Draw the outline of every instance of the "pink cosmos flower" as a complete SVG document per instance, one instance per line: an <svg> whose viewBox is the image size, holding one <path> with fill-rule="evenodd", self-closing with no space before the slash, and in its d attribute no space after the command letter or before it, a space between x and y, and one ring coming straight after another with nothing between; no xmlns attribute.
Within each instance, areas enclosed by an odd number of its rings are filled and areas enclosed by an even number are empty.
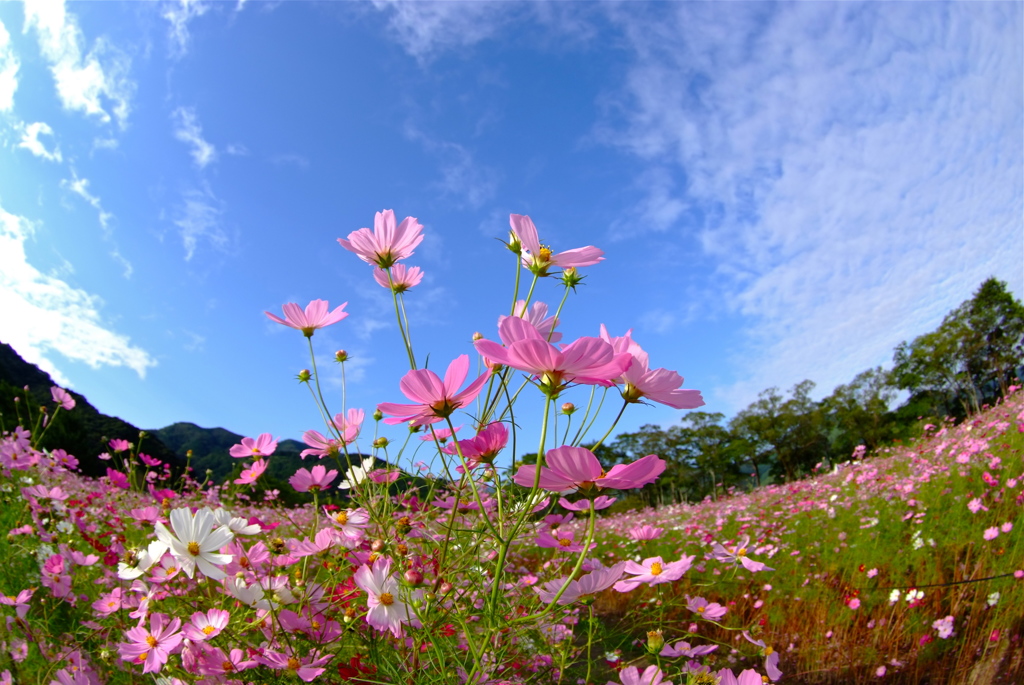
<svg viewBox="0 0 1024 685"><path fill-rule="evenodd" d="M321 459L328 456L335 456L339 454L341 450L341 442L336 439L327 437L315 430L308 430L303 435L303 442L310 447L300 452L300 458L304 459L307 455L317 456Z"/></svg>
<svg viewBox="0 0 1024 685"><path fill-rule="evenodd" d="M167 661L169 656L181 643L183 636L179 629L182 621L177 617L169 622L165 614L155 613L150 616L150 631L140 625L126 631L126 636L130 641L119 644L119 651L122 659L134 663L145 663L143 673L158 672Z"/></svg>
<svg viewBox="0 0 1024 685"><path fill-rule="evenodd" d="M130 484L126 475L121 472L107 468L107 477L111 485L118 488L126 490L130 489Z"/></svg>
<svg viewBox="0 0 1024 685"><path fill-rule="evenodd" d="M944 639L948 639L953 634L954 624L954 617L950 615L932 622L932 626L938 633L939 638Z"/></svg>
<svg viewBox="0 0 1024 685"><path fill-rule="evenodd" d="M555 316L548 317L548 305L542 302L535 302L527 308L526 300L518 300L513 309L513 316L524 319L534 326L549 343L557 343L563 338L562 334L553 330L558 325L558 320ZM508 317L504 315L500 315L498 321L499 328L502 321Z"/></svg>
<svg viewBox="0 0 1024 685"><path fill-rule="evenodd" d="M712 621L719 621L727 612L727 608L717 603L709 603L704 597L699 597L691 598L687 595L687 609L695 613L702 618Z"/></svg>
<svg viewBox="0 0 1024 685"><path fill-rule="evenodd" d="M595 594L611 587L621 578L626 562L621 562L609 568L599 568L576 580L570 581L564 593L559 597L558 604L565 605L573 603L582 597ZM566 579L557 579L532 588L543 602L550 603L564 584Z"/></svg>
<svg viewBox="0 0 1024 685"><path fill-rule="evenodd" d="M368 612L366 618L367 623L379 631L390 630L395 637L401 637L402 623L410 623L413 619L410 609L400 598L398 582L390 573L390 559L379 557L373 564L372 568L364 563L354 574L353 579L357 586L368 593Z"/></svg>
<svg viewBox="0 0 1024 685"><path fill-rule="evenodd" d="M474 468L478 463L493 463L494 459L507 444L509 435L506 427L501 422L493 422L481 429L474 438L459 440L457 446L453 444L447 446L441 451L451 455L456 455L461 451L462 455L466 460L470 468Z"/></svg>
<svg viewBox="0 0 1024 685"><path fill-rule="evenodd" d="M265 460L260 459L255 461L242 471L239 478L235 479L233 483L241 485L255 483L258 479L265 471L268 465Z"/></svg>
<svg viewBox="0 0 1024 685"><path fill-rule="evenodd" d="M311 682L327 669L321 668L332 659L333 655L320 656L320 651L314 650L304 655L282 653L265 649L264 653L255 657L257 662L276 670L289 670L305 682Z"/></svg>
<svg viewBox="0 0 1024 685"><path fill-rule="evenodd" d="M12 606L15 607L16 614L19 619L24 619L29 609L29 602L34 594L34 589L26 589L19 592L18 596L10 596L0 595L0 605Z"/></svg>
<svg viewBox="0 0 1024 685"><path fill-rule="evenodd" d="M565 445L548 451L545 456L547 466L541 467L539 483L541 488L554 492L562 492L573 489L590 490L593 485L599 488L632 489L654 482L665 469L665 462L655 455L649 455L629 464L618 464L605 474L595 455L585 448ZM537 467L533 465L521 466L513 477L514 482L524 487L533 487Z"/></svg>
<svg viewBox="0 0 1024 685"><path fill-rule="evenodd" d="M653 527L648 524L644 524L644 525L632 528L628 531L628 535L634 540L639 541L647 541L656 539L660 537L664 531L664 528Z"/></svg>
<svg viewBox="0 0 1024 685"><path fill-rule="evenodd" d="M255 439L247 437L242 438L241 442L231 447L229 451L230 456L236 458L245 458L266 457L271 456L277 447L278 443L270 433L262 433Z"/></svg>
<svg viewBox="0 0 1024 685"><path fill-rule="evenodd" d="M584 547L582 543L575 540L573 531L561 529L543 531L537 536L536 541L537 546L543 548L551 548L571 553L583 551ZM591 547L596 546L594 542Z"/></svg>
<svg viewBox="0 0 1024 685"><path fill-rule="evenodd" d="M565 498L560 498L559 503L562 507L572 511L589 511L589 500L580 500L576 502L571 502ZM617 498L601 495L592 500L595 511L607 508L615 502Z"/></svg>
<svg viewBox="0 0 1024 685"><path fill-rule="evenodd" d="M717 674L720 680L719 685L762 685L763 681L760 674L752 669L747 669L741 672L740 677L735 676L731 670L727 668L723 668Z"/></svg>
<svg viewBox="0 0 1024 685"><path fill-rule="evenodd" d="M558 253L554 253L548 248L541 245L537 229L529 216L524 215L510 214L513 244L521 244L521 257L523 266L539 276L546 276L549 267L558 267L563 269L593 265L603 260L603 251L593 246L573 249Z"/></svg>
<svg viewBox="0 0 1024 685"><path fill-rule="evenodd" d="M634 666L630 666L623 669L619 674L621 685L673 685L673 683L664 679L665 675L656 664L649 666L641 673L638 667ZM618 685L613 681L609 681L607 685Z"/></svg>
<svg viewBox="0 0 1024 685"><path fill-rule="evenodd" d="M241 671L256 667L259 663L254 660L245 659L245 652L239 648L232 649L226 654L219 648L215 648L204 644L202 658L198 666L199 672L205 675L222 676L228 679Z"/></svg>
<svg viewBox="0 0 1024 685"><path fill-rule="evenodd" d="M474 342L476 350L491 362L529 373L538 378L546 393L554 398L566 385L574 383L609 387L614 385L614 379L622 375L632 362L632 357L627 353L616 353L612 346L599 338L583 337L560 348L548 342L543 334L530 322L516 317L508 317L499 324L499 335L505 346L483 338Z"/></svg>
<svg viewBox="0 0 1024 685"><path fill-rule="evenodd" d="M120 439L113 439L109 441L110 448L115 452L119 452L126 451L130 450L132 446L130 442L126 440Z"/></svg>
<svg viewBox="0 0 1024 685"><path fill-rule="evenodd" d="M298 469L295 473L288 481L297 492L320 491L327 488L330 484L338 475L338 471L333 469L328 472L324 466L318 464L310 470L302 468Z"/></svg>
<svg viewBox="0 0 1024 685"><path fill-rule="evenodd" d="M764 570L772 571L773 569L760 562L753 561L747 557L748 549L750 540L749 536L745 536L734 545L726 547L719 543L715 544L712 551L711 558L715 559L724 563L734 563L738 561L748 570L752 572L756 572Z"/></svg>
<svg viewBox="0 0 1024 685"><path fill-rule="evenodd" d="M358 544L365 535L364 530L369 526L370 516L366 510L359 508L354 510L341 510L331 514L329 519L344 539L342 543L351 548Z"/></svg>
<svg viewBox="0 0 1024 685"><path fill-rule="evenodd" d="M617 383L625 384L621 394L627 402L640 402L644 397L679 409L696 408L704 404L700 391L679 389L684 380L678 373L662 368L651 370L649 366L649 355L631 338L632 330L628 331L624 336L612 337L603 323L600 328L600 337L612 345L616 353L627 352L632 356L633 362L621 378L616 379Z"/></svg>
<svg viewBox="0 0 1024 685"><path fill-rule="evenodd" d="M57 386L53 386L51 389L51 395L53 400L57 405L59 407L69 411L76 406L76 402L68 391Z"/></svg>
<svg viewBox="0 0 1024 685"><path fill-rule="evenodd" d="M377 408L383 413L391 416L384 421L389 424L397 424L409 421L416 427L440 421L449 416L457 409L472 401L482 391L490 373L484 373L460 392L456 392L466 378L469 370L469 355L461 355L449 364L443 383L435 373L426 369L409 371L400 382L400 387L404 395L418 404L380 403Z"/></svg>
<svg viewBox="0 0 1024 685"><path fill-rule="evenodd" d="M667 563L659 556L645 559L641 564L628 560L625 567L625 572L633 575L633 577L622 580L615 584L615 590L622 592L628 592L645 583L651 586L677 580L689 570L695 557L683 555L679 561Z"/></svg>
<svg viewBox="0 0 1024 685"><path fill-rule="evenodd" d="M191 617L190 623L184 626L182 632L185 637L195 642L201 642L216 636L227 626L230 620L229 612L217 609L211 609L206 612L195 612Z"/></svg>
<svg viewBox="0 0 1024 685"><path fill-rule="evenodd" d="M373 230L362 228L349 234L348 239L338 239L339 245L354 253L363 261L383 269L391 267L397 262L412 255L415 249L423 239L422 231L423 227L415 217L406 217L397 227L393 210L386 210L376 213Z"/></svg>
<svg viewBox="0 0 1024 685"><path fill-rule="evenodd" d="M984 531L983 536L984 540L988 541L992 540L999 536L1000 530L996 525L992 527L988 528Z"/></svg>
<svg viewBox="0 0 1024 685"><path fill-rule="evenodd" d="M347 445L355 441L358 437L365 417L365 413L362 409L356 408L349 408L345 414L338 413L333 417L332 424L341 436L342 442Z"/></svg>
<svg viewBox="0 0 1024 685"><path fill-rule="evenodd" d="M348 313L342 310L348 305L347 301L330 312L328 301L317 299L310 302L304 310L296 303L286 303L282 307L286 319L283 319L269 312L264 312L272 321L300 330L308 338L313 336L315 330L337 323L347 317Z"/></svg>
<svg viewBox="0 0 1024 685"><path fill-rule="evenodd" d="M395 264L390 269L390 281L388 272L380 268L374 270L373 275L375 280L383 287L391 290L395 293L402 293L419 284L423 278L423 271L418 267L407 267L403 264Z"/></svg>
<svg viewBox="0 0 1024 685"><path fill-rule="evenodd" d="M687 641L679 641L672 645L666 643L660 653L661 657L675 658L684 656L692 659L709 654L718 649L718 645L691 646Z"/></svg>

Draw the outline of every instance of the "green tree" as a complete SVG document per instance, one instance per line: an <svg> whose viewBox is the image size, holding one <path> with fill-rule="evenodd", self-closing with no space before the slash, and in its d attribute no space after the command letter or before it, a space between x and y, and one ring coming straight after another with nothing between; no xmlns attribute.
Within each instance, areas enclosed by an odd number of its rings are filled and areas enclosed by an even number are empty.
<svg viewBox="0 0 1024 685"><path fill-rule="evenodd" d="M848 384L838 386L831 395L825 398L821 404L833 460L847 459L858 445L863 445L870 451L896 436L895 429L890 411L890 403L896 398L896 390L891 383L890 374L880 366L860 373Z"/></svg>

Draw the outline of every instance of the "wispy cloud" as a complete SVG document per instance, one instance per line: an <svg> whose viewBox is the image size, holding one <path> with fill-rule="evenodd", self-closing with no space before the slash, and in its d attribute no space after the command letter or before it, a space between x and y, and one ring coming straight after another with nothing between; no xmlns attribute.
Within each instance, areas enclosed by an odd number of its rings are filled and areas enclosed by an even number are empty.
<svg viewBox="0 0 1024 685"><path fill-rule="evenodd" d="M422 61L426 61L439 51L450 48L476 44L492 36L505 21L509 13L515 11L512 3L460 2L422 2L407 0L373 0L374 7L388 14L388 25L394 39L411 55Z"/></svg>
<svg viewBox="0 0 1024 685"><path fill-rule="evenodd" d="M644 161L658 182L660 170L676 169L682 183L654 182L640 206L653 219L635 228L689 232L716 263L721 295L708 305L729 307L747 320L746 344L734 351L742 382L719 392L737 409L768 385L788 386L809 376L826 392L864 369L888 360L896 343L930 329L990 274L1008 280L1017 294L1024 290L1022 267L1022 127L1021 6L797 3L785 5L685 3L637 9L613 6L611 15L627 36L635 57L619 97L612 99L598 136Z"/></svg>
<svg viewBox="0 0 1024 685"><path fill-rule="evenodd" d="M62 156L58 145L54 143L52 150L48 150L39 136L54 137L52 128L44 122L35 122L24 126L22 130L22 138L17 147L27 150L37 157L50 161L61 162Z"/></svg>
<svg viewBox="0 0 1024 685"><path fill-rule="evenodd" d="M407 138L420 143L424 149L438 160L438 169L440 177L433 185L445 195L454 198L474 209L478 208L494 197L498 182L498 174L496 170L476 162L471 152L461 144L433 138L411 123L406 125L404 131Z"/></svg>
<svg viewBox="0 0 1024 685"><path fill-rule="evenodd" d="M18 86L17 75L20 67L20 63L11 45L10 35L5 26L0 21L0 112L9 112L13 110L14 96Z"/></svg>
<svg viewBox="0 0 1024 685"><path fill-rule="evenodd" d="M310 162L308 158L302 155L291 153L286 154L273 155L270 160L274 165L294 166L300 169L305 170L309 168Z"/></svg>
<svg viewBox="0 0 1024 685"><path fill-rule="evenodd" d="M200 188L194 188L183 193L182 202L178 207L173 222L178 228L185 251L185 260L191 260L200 241L204 241L217 248L224 249L229 245L228 235L221 225L220 218L223 212L222 204L213 194L207 186Z"/></svg>
<svg viewBox="0 0 1024 685"><path fill-rule="evenodd" d="M92 194L89 190L89 179L79 177L72 167L72 179L62 179L60 186L85 200L97 213L99 222L102 229L104 240L111 245L110 257L122 266L123 274L126 279L131 277L133 273L133 266L121 253L113 237L113 230L112 223L114 216L103 208L100 198Z"/></svg>
<svg viewBox="0 0 1024 685"><path fill-rule="evenodd" d="M96 40L88 54L83 57L83 36L74 16L67 12L63 1L26 0L24 4L25 30L35 29L41 54L50 65L58 95L64 108L97 117L104 123L111 121L111 112L121 128L125 127L130 111L130 102L136 87L128 77L131 62L127 55L102 38Z"/></svg>
<svg viewBox="0 0 1024 685"><path fill-rule="evenodd" d="M203 138L201 127L194 107L177 107L172 114L172 119L174 123L174 134L176 139L190 146L192 158L197 166L202 169L216 160L217 155L215 147Z"/></svg>
<svg viewBox="0 0 1024 685"><path fill-rule="evenodd" d="M144 350L130 344L128 338L109 329L103 322L100 313L102 303L98 298L72 286L58 277L42 273L29 263L25 251L25 244L33 235L34 225L25 218L11 214L0 208L0 309L5 313L0 319L0 339L9 344L25 358L51 374L58 383L69 384L68 379L51 356L55 351L67 359L85 363L94 368L105 366L128 367L144 378L148 368L156 365L156 361Z"/></svg>
<svg viewBox="0 0 1024 685"><path fill-rule="evenodd" d="M169 22L168 33L171 57L180 58L187 53L191 38L188 26L189 22L205 14L209 10L209 5L201 0L177 0L165 4L162 17Z"/></svg>

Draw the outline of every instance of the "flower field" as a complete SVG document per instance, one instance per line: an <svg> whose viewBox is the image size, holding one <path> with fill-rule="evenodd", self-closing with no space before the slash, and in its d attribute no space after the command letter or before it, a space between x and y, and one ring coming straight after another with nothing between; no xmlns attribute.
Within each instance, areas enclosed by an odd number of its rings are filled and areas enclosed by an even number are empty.
<svg viewBox="0 0 1024 685"><path fill-rule="evenodd" d="M272 320L303 334L314 367L299 374L323 417L323 429L305 433L309 466L297 469L289 484L314 501L297 509L252 497L278 444L269 434L244 439L230 450L240 472L223 483L202 482L144 453L124 435L109 441L107 476L95 480L76 474L77 456L39 448L41 435L76 403L58 387L45 414L24 406L0 442L0 605L5 616L0 682L76 685L137 682L182 683L619 683L623 685L799 683L1014 683L1024 678L1024 549L1019 512L1024 504L1024 394L1014 388L1005 400L957 425L931 426L912 444L865 455L808 479L731 494L716 501L608 514L617 497L658 481L668 466L656 453L608 467L594 454L616 423L597 440L586 436L599 412L563 402L576 390L622 398L622 411L647 401L687 410L704 404L676 372L654 367L631 335L587 337L559 345L558 318L583 269L603 259L594 246L555 252L542 244L530 217L512 214L509 244L517 268L510 315L499 317L497 341L476 335L477 371L466 353L448 363L443 377L417 364L403 302L422 274L402 264L422 239L420 223L386 213L339 243L374 268L373 280L390 290L410 370L396 385L408 402L382 402L374 409L372 438L362 409L331 411L322 391L312 340L317 330L345 320L344 306L286 304ZM497 466L523 421L540 426L537 463ZM555 275L565 291L554 315L532 297L539 281ZM403 456L425 442L431 450L415 479L398 467ZM457 439L454 415L471 413L474 437ZM525 299L519 298L522 272L532 276ZM374 454L362 457L360 434Z"/></svg>

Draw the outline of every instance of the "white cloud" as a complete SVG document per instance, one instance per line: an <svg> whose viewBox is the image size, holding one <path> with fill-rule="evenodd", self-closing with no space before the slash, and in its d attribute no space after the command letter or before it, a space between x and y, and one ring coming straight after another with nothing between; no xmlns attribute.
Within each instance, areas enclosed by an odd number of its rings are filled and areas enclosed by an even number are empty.
<svg viewBox="0 0 1024 685"><path fill-rule="evenodd" d="M126 124L135 87L128 77L130 59L102 38L96 40L86 57L82 56L83 37L74 16L67 13L63 1L26 0L24 7L26 32L31 28L35 29L41 53L48 62L55 81L58 95L64 108L97 117L104 123L111 121L111 112L122 129Z"/></svg>
<svg viewBox="0 0 1024 685"><path fill-rule="evenodd" d="M118 247L113 238L112 222L114 218L113 214L104 210L100 198L92 194L89 190L89 183L88 179L78 177L76 171L72 168L72 179L63 179L60 184L62 188L70 191L84 200L96 211L103 235L104 240L113 245L109 256L122 266L124 279L130 278L133 273L133 266L120 252Z"/></svg>
<svg viewBox="0 0 1024 685"><path fill-rule="evenodd" d="M473 45L491 37L506 20L506 16L514 6L509 3L465 2L427 2L392 0L372 0L376 8L389 14L388 27L393 33L393 38L411 55L422 61L429 59L433 54L444 49Z"/></svg>
<svg viewBox="0 0 1024 685"><path fill-rule="evenodd" d="M425 150L437 158L440 177L433 185L445 195L458 198L471 208L475 209L492 199L496 191L499 176L495 170L475 161L471 152L462 145L434 138L424 133L412 124L406 124L404 132L407 138L419 142Z"/></svg>
<svg viewBox="0 0 1024 685"><path fill-rule="evenodd" d="M54 144L53 150L47 150L45 144L38 138L42 135L52 138L54 137L53 131L49 125L43 122L35 122L24 126L22 130L22 137L18 147L26 149L34 155L49 161L62 162L62 156L58 145Z"/></svg>
<svg viewBox="0 0 1024 685"><path fill-rule="evenodd" d="M201 170L216 159L216 148L203 138L201 128L194 108L179 107L171 114L175 125L174 134L176 139L183 142L192 147L191 154L196 164Z"/></svg>
<svg viewBox="0 0 1024 685"><path fill-rule="evenodd" d="M218 248L226 248L229 241L226 233L221 226L220 217L223 212L221 204L208 188L192 189L184 193L181 205L178 208L174 224L178 227L186 255L186 260L191 260L200 241L205 241Z"/></svg>
<svg viewBox="0 0 1024 685"><path fill-rule="evenodd" d="M162 15L169 23L168 36L172 56L181 57L186 53L191 39L188 27L189 22L205 14L210 6L200 0L178 0L167 4Z"/></svg>
<svg viewBox="0 0 1024 685"><path fill-rule="evenodd" d="M58 383L68 386L69 382L50 355L56 351L69 360L83 362L94 368L103 366L128 367L144 378L148 368L157 363L145 350L130 344L128 338L109 329L100 317L101 300L54 276L43 274L28 262L24 246L33 233L33 225L25 218L13 215L0 208L0 310L5 313L0 319L0 339L9 344L24 358L51 374Z"/></svg>
<svg viewBox="0 0 1024 685"><path fill-rule="evenodd" d="M18 86L17 74L20 67L19 61L11 46L10 35L5 26L0 21L0 112L9 112L13 110L14 96Z"/></svg>
<svg viewBox="0 0 1024 685"><path fill-rule="evenodd" d="M292 153L275 155L269 159L274 165L290 165L295 166L300 169L305 170L309 168L310 162L308 158L302 155Z"/></svg>
<svg viewBox="0 0 1024 685"><path fill-rule="evenodd" d="M234 156L247 156L249 152L246 146L242 144L238 143L232 143L227 145L225 150L227 154Z"/></svg>
<svg viewBox="0 0 1024 685"><path fill-rule="evenodd" d="M653 8L612 6L612 16L625 33L636 56L621 92L598 131L599 137L647 162L655 180L665 168L675 168L685 184L654 183L640 207L652 220L635 228L684 231L691 207L704 219L696 238L716 264L721 296L708 306L728 305L747 320L746 344L735 352L740 383L719 393L738 409L768 386L788 387L809 376L825 394L866 368L888 361L896 344L931 329L990 274L1006 280L1018 295L1024 291L1022 116L1021 13L1020 5L974 5L799 3L784 5L683 3Z"/></svg>

